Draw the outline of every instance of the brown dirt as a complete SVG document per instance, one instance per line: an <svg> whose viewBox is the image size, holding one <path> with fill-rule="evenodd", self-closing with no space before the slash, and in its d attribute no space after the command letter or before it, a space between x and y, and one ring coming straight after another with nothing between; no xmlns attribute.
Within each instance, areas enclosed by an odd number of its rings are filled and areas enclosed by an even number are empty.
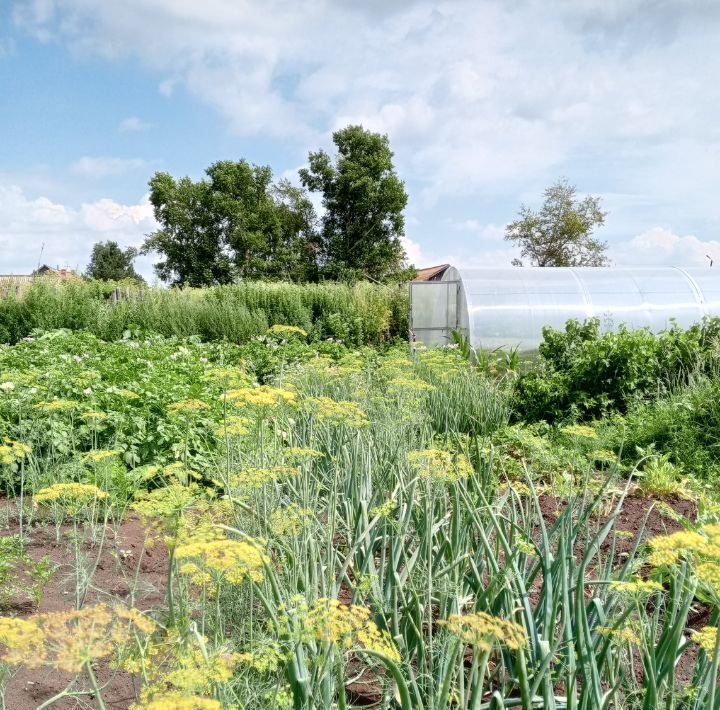
<svg viewBox="0 0 720 710"><path fill-rule="evenodd" d="M615 538L614 545L615 555L620 563L624 562L624 556L631 552L639 536L643 536L640 543L654 536L670 534L682 529L682 525L663 514L655 506L657 499L636 495L628 495L615 521L614 531L623 531L627 536ZM551 525L568 504L565 498L550 496L540 496L539 501L542 514L547 525ZM683 498L675 497L664 500L675 512L691 520L695 519L697 512L695 503ZM614 504L610 510L601 510L593 519L598 528L605 524L610 518L615 508ZM608 552L612 543L612 535L608 535L601 547L602 552ZM575 550L576 558L582 555L582 547L578 545ZM643 528L646 514L649 515Z"/></svg>
<svg viewBox="0 0 720 710"><path fill-rule="evenodd" d="M131 603L142 610L156 607L163 602L167 557L164 545L158 544L149 549L144 547L145 533L137 519L130 515L116 530L110 525L106 526L104 546L87 542L80 547L89 567L97 565L85 604L122 602ZM23 618L37 612L71 611L74 607L74 553L70 526L62 526L60 546L56 542L55 526L48 522L37 521L26 533L27 540L26 551L35 562L47 557L57 569L45 587L38 607L24 594L11 601L0 613ZM5 704L6 710L33 710L66 687L73 678L72 674L45 668L30 669L20 668L13 676L6 687ZM132 676L124 671L113 671L107 663L98 663L95 672L107 706L113 710L125 710L136 700L136 688ZM52 705L52 709L63 710L80 707L93 708L98 707L89 693L78 698L67 698ZM0 536L18 533L17 521L10 514L7 526L0 531ZM89 686L80 684L74 690L87 690ZM20 574L18 583L25 583L24 575ZM6 503L3 507L6 512L11 508Z"/></svg>

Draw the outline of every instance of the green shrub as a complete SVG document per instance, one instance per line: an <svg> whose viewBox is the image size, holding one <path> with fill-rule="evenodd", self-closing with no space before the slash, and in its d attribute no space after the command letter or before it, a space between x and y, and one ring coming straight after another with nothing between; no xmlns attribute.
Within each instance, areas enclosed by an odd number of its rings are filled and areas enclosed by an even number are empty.
<svg viewBox="0 0 720 710"><path fill-rule="evenodd" d="M597 318L581 323L569 320L564 331L546 328L535 365L516 382L515 407L520 417L529 421L594 418L614 411L626 412L631 405L656 398L667 392L669 387L687 382L694 373L713 371L717 364L719 320L713 319L685 330L675 326L657 336L646 329L631 330L622 325L616 332L602 333Z"/></svg>

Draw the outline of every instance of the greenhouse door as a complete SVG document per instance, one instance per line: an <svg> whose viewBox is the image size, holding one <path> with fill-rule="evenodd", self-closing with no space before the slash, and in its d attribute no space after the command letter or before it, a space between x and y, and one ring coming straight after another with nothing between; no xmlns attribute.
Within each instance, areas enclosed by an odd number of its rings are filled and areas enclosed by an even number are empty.
<svg viewBox="0 0 720 710"><path fill-rule="evenodd" d="M458 329L458 300L460 288L459 281L419 281L410 283L409 291L410 297L410 342L419 341L428 346L446 345L452 342L452 332Z"/></svg>

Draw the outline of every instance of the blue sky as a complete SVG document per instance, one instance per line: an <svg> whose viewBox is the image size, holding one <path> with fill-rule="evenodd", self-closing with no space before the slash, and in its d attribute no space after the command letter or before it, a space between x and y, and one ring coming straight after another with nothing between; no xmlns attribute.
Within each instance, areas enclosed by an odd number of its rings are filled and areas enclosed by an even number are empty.
<svg viewBox="0 0 720 710"><path fill-rule="evenodd" d="M294 177L311 149L331 147L331 131L352 122L387 133L410 196L406 227L408 256L419 266L443 262L506 265L515 254L501 236L522 202L539 205L544 187L564 175L583 192L601 195L609 216L599 235L608 241L615 264L703 264L708 253L720 263L720 4L712 0L451 0L446 2L319 0L122 0L0 0L0 273L27 273L41 261L84 268L93 242L112 238L124 245L138 245L155 224L146 197L147 181L156 169L198 177L213 160L242 158L272 166L278 176ZM145 275L152 275L152 258L142 258L138 265Z"/></svg>

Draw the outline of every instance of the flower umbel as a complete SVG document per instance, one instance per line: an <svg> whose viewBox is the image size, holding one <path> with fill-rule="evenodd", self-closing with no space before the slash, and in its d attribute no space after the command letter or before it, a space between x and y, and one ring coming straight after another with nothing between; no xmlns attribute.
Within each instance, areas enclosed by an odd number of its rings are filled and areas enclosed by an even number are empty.
<svg viewBox="0 0 720 710"><path fill-rule="evenodd" d="M527 644L527 635L523 626L515 622L498 618L484 612L477 612L472 614L460 615L452 615L446 620L441 622L451 633L459 638L465 643L484 651L490 651L494 643L503 645L512 650L519 650Z"/></svg>
<svg viewBox="0 0 720 710"><path fill-rule="evenodd" d="M264 580L264 567L270 560L256 541L243 541L226 539L208 540L201 535L200 539L191 539L185 543L178 545L175 551L175 557L179 562L187 559L188 563L180 566L180 572L184 574L198 575L197 581L208 581L207 575L223 577L229 584L240 584L246 579L256 582Z"/></svg>

